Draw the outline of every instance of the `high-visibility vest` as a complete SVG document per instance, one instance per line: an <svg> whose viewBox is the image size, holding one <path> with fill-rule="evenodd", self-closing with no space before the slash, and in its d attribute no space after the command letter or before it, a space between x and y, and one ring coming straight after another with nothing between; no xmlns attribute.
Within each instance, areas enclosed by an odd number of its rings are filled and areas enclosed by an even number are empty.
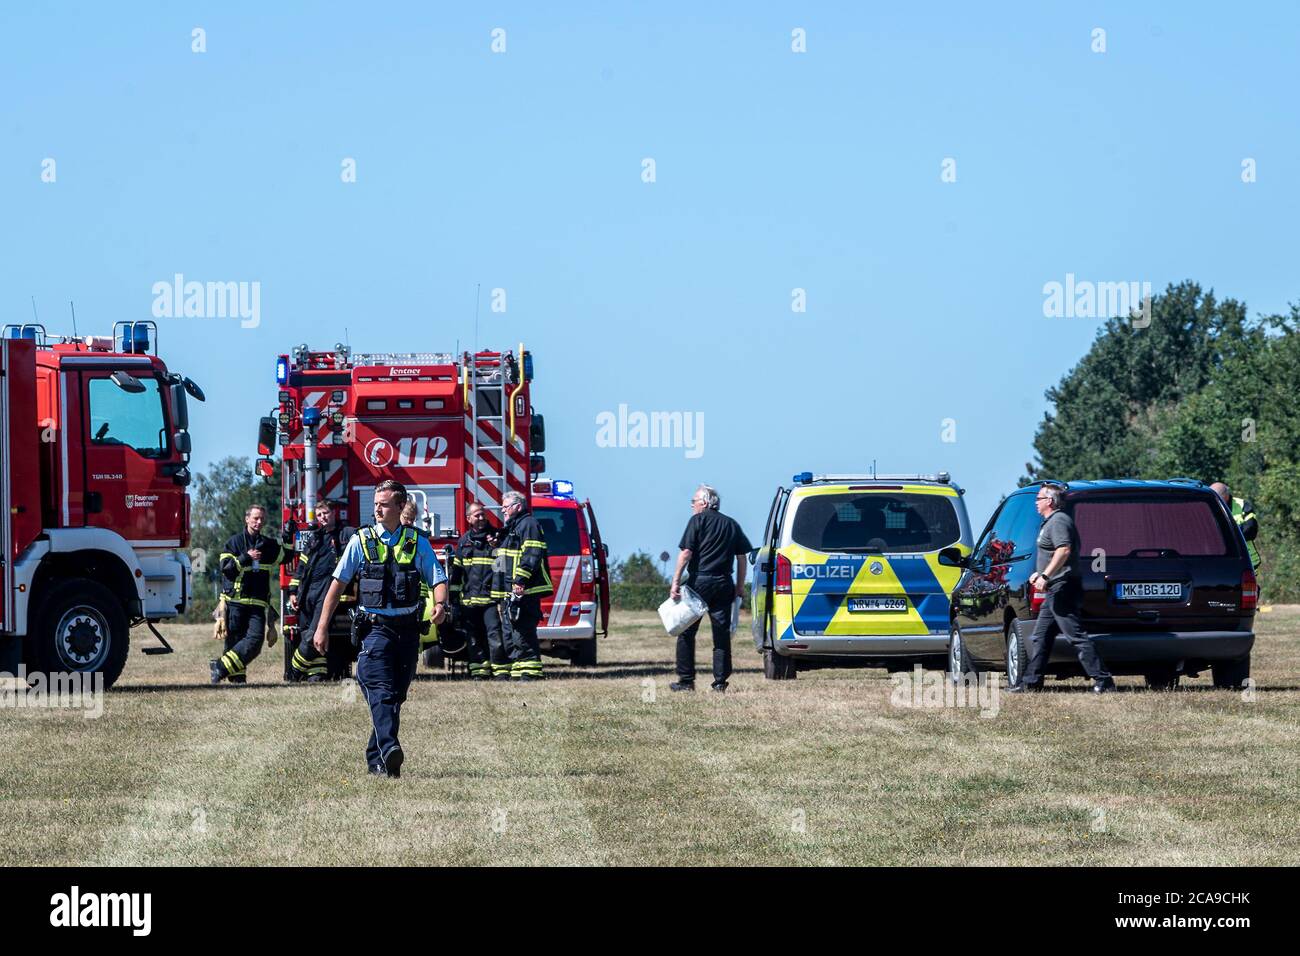
<svg viewBox="0 0 1300 956"><path fill-rule="evenodd" d="M395 542L390 546L384 542L373 525L359 531L363 562L359 575L359 603L364 609L414 611L419 608L421 599L420 588L422 577L415 564L419 536L411 527L402 527Z"/></svg>
<svg viewBox="0 0 1300 956"><path fill-rule="evenodd" d="M1253 511L1246 511L1244 499L1233 497L1231 513L1236 523L1240 526L1250 519L1256 517ZM1262 560L1253 540L1246 540L1246 546L1253 569L1257 569L1261 564Z"/></svg>

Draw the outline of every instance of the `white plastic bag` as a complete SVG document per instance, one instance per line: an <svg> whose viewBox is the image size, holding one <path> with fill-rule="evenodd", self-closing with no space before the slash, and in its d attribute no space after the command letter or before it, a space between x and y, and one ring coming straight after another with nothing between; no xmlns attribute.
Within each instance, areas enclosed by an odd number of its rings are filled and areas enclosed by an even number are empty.
<svg viewBox="0 0 1300 956"><path fill-rule="evenodd" d="M681 600L675 601L670 597L661 604L658 611L665 628L670 636L678 636L707 613L707 604L697 593L684 584L681 588Z"/></svg>

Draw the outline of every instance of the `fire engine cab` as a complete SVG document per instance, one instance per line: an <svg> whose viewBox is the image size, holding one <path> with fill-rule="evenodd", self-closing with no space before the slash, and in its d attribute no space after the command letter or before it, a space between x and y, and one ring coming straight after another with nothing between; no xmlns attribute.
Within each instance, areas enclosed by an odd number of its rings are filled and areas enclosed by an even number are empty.
<svg viewBox="0 0 1300 956"><path fill-rule="evenodd" d="M156 354L157 328L154 322L117 322L112 336L49 336L40 324L6 325L0 335L0 508L3 512L0 602L0 671L14 674L21 663L33 671L101 673L107 687L119 677L128 656L130 627L148 625L162 646L145 648L145 653L168 653L171 649L153 625L183 613L190 593L188 466L191 444L188 428L187 395L203 401L203 393L191 380L170 372Z"/></svg>
<svg viewBox="0 0 1300 956"><path fill-rule="evenodd" d="M374 488L388 477L403 482L420 511L416 524L428 533L444 561L465 527L465 507L474 500L483 504L495 524L499 525L502 496L511 489L529 495L531 478L544 471L545 423L531 406L532 356L520 345L517 352L355 354L342 344L329 351L315 351L303 344L277 360L278 401L275 414L260 421L258 472L269 478L274 472L272 456L277 442L282 452L282 517L286 538L301 555L314 522L315 504L323 498L345 503L339 523L360 527L373 523ZM285 595L294 567L281 569L281 611L287 646L297 645L300 624ZM347 616L341 613L330 623L332 632L347 633Z"/></svg>
<svg viewBox="0 0 1300 956"><path fill-rule="evenodd" d="M594 666L597 662L597 615L601 636L608 634L609 603L608 548L602 541L590 501L577 502L572 481L557 479L533 481L531 509L542 529L547 548L548 568L555 590L543 600L538 635L542 650L553 656L566 657L578 666Z"/></svg>

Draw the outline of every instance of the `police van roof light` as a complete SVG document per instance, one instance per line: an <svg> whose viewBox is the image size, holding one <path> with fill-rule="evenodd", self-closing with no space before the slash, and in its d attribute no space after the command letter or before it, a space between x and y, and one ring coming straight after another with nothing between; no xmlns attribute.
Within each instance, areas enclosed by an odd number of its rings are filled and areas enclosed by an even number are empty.
<svg viewBox="0 0 1300 956"><path fill-rule="evenodd" d="M807 484L812 482L813 478L812 472L805 471L794 475L792 481L797 484Z"/></svg>

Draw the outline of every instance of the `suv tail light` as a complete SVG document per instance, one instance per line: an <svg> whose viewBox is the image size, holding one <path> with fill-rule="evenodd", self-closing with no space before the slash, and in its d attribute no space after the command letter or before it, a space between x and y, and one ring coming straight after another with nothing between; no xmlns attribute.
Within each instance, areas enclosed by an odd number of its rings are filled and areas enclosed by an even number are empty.
<svg viewBox="0 0 1300 956"><path fill-rule="evenodd" d="M1027 585L1030 591L1030 609L1032 614L1037 614L1045 601L1046 591L1035 588L1031 585Z"/></svg>
<svg viewBox="0 0 1300 956"><path fill-rule="evenodd" d="M774 592L778 594L792 594L792 567L788 558L778 553L777 558Z"/></svg>
<svg viewBox="0 0 1300 956"><path fill-rule="evenodd" d="M593 582L594 578L594 568L592 556L587 555L580 556L581 584L589 584Z"/></svg>
<svg viewBox="0 0 1300 956"><path fill-rule="evenodd" d="M1258 587L1257 580L1252 570L1247 570L1242 574L1241 597L1241 609L1253 611L1257 609L1258 593Z"/></svg>

